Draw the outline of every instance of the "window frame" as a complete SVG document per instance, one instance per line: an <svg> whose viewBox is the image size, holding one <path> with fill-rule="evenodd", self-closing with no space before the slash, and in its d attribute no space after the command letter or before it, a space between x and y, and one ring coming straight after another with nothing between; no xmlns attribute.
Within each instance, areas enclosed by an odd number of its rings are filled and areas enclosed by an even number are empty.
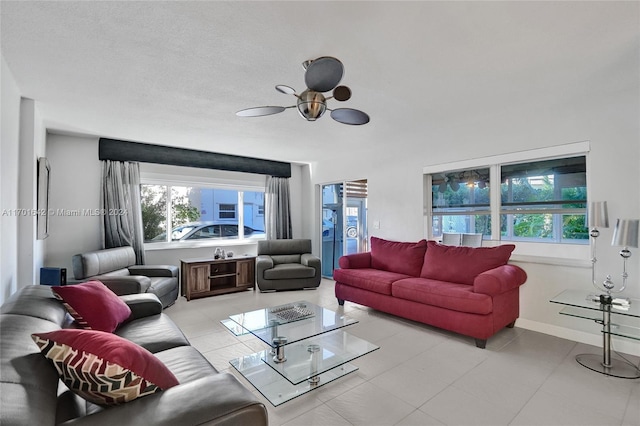
<svg viewBox="0 0 640 426"><path fill-rule="evenodd" d="M527 241L502 241L500 232L501 196L500 186L501 184L500 165L541 161L549 159L566 157L585 156L586 165L587 199L591 199L590 193L591 189L589 173L590 167L590 145L588 141L584 141L550 147L503 154L493 156L428 166L423 168L423 198L424 236L428 239L435 239L432 230L433 210L432 195L432 182L431 175L456 170L463 170L490 167L490 192L491 230L490 240L485 235L484 246L491 246L509 243L517 244L513 259L530 260L537 263L572 264L576 260L581 264L582 260L589 257L589 244L563 244L555 242Z"/></svg>

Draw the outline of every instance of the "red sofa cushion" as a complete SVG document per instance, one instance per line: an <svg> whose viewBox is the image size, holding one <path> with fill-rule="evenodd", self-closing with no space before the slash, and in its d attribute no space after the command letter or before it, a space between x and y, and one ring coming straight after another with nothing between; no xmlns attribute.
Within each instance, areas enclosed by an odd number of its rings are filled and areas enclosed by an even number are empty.
<svg viewBox="0 0 640 426"><path fill-rule="evenodd" d="M475 293L472 286L423 278L408 278L393 283L392 288L392 295L395 297L456 311L485 315L491 313L493 309L491 297L485 294Z"/></svg>
<svg viewBox="0 0 640 426"><path fill-rule="evenodd" d="M366 268L358 269L338 269L334 270L333 277L336 282L346 283L350 286L386 295L392 295L391 287L392 283L408 277L408 275L374 269Z"/></svg>
<svg viewBox="0 0 640 426"><path fill-rule="evenodd" d="M512 252L516 246L512 244L507 244L494 247L470 247L441 245L434 241L427 241L427 248L420 276L426 278L443 281L472 285L476 276L483 272L505 265L508 261Z"/></svg>
<svg viewBox="0 0 640 426"><path fill-rule="evenodd" d="M130 317L131 311L128 305L100 281L89 281L84 283L73 285L52 287L52 291L55 297L61 300L68 311L82 328L87 329L99 330L111 333L123 322Z"/></svg>
<svg viewBox="0 0 640 426"><path fill-rule="evenodd" d="M371 237L371 267L375 269L403 274L415 277L419 276L424 261L427 244L426 240L421 240L417 242L399 242L386 240L375 237Z"/></svg>

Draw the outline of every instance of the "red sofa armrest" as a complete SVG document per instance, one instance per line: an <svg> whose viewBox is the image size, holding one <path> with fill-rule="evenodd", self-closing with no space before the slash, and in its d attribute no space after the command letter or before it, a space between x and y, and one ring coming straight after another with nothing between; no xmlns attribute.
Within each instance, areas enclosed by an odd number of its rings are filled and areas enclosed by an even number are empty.
<svg viewBox="0 0 640 426"><path fill-rule="evenodd" d="M507 264L482 273L475 278L473 286L474 292L479 293L486 294L491 296L501 294L513 289L517 288L525 282L527 278L526 272L518 266Z"/></svg>
<svg viewBox="0 0 640 426"><path fill-rule="evenodd" d="M352 269L371 268L371 252L365 252L363 253L358 253L342 256L339 259L339 267L342 269Z"/></svg>

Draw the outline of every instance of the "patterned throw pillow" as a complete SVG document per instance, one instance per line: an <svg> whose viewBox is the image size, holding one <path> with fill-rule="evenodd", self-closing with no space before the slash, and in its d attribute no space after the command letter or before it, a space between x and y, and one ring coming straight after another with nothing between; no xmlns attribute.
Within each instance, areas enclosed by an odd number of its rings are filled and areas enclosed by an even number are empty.
<svg viewBox="0 0 640 426"><path fill-rule="evenodd" d="M68 388L90 402L105 406L121 404L169 388L178 384L177 379L160 360L147 350L114 334L92 330L63 329L52 332L31 334L33 339L44 356L52 361L62 380Z"/></svg>
<svg viewBox="0 0 640 426"><path fill-rule="evenodd" d="M124 321L131 315L131 311L128 305L100 281L89 281L82 284L52 287L52 291L55 296L62 301L68 311L82 328L87 329L99 330L111 333Z"/></svg>

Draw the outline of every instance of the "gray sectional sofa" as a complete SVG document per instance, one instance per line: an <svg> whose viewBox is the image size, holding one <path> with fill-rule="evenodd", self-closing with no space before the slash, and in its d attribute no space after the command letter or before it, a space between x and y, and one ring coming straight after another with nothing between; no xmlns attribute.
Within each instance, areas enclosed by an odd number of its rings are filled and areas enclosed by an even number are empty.
<svg viewBox="0 0 640 426"><path fill-rule="evenodd" d="M123 295L149 292L155 294L162 303L163 307L168 307L176 301L179 291L179 267L172 265L136 265L136 257L132 247L122 247L100 250L74 255L72 259L73 273L76 280L99 280L118 295Z"/></svg>
<svg viewBox="0 0 640 426"><path fill-rule="evenodd" d="M116 330L116 334L147 349L163 362L178 379L179 385L120 405L104 407L90 403L68 390L60 380L53 364L41 354L31 337L32 333L47 332L74 327L73 320L61 302L55 298L49 286L31 285L15 293L0 309L0 423L4 426L95 425L268 425L266 407L231 374L218 372L199 351L192 346L177 325L164 313L157 297L151 293L121 296L132 312L131 317Z"/></svg>

